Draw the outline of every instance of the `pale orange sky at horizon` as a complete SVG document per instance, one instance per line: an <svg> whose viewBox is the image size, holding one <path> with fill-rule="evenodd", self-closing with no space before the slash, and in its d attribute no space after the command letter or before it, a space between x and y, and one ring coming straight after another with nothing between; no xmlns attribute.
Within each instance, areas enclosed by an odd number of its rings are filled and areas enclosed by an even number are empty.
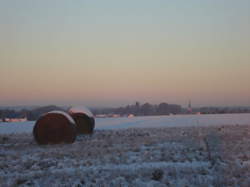
<svg viewBox="0 0 250 187"><path fill-rule="evenodd" d="M250 105L250 22L250 3L244 0L235 2L231 0L226 2L208 1L200 2L192 0L191 4L166 1L159 1L153 2L147 1L143 4L139 4L128 1L121 4L111 1L105 4L88 1L78 2L61 1L60 5L46 1L37 3L16 1L15 7L10 3L2 3L0 10L0 22L1 26L0 35L0 106L7 105L37 105L50 104L69 105L82 104L90 106L117 106L134 103L135 101L148 102L155 104L162 102L174 103L187 106L189 98L195 106L229 106Z"/></svg>

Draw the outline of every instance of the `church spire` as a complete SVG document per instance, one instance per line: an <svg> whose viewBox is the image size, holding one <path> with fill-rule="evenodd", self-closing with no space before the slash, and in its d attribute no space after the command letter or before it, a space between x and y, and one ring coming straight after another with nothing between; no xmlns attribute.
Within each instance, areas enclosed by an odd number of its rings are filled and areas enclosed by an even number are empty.
<svg viewBox="0 0 250 187"><path fill-rule="evenodd" d="M191 100L189 100L188 107L188 112L191 113L192 113L192 109Z"/></svg>

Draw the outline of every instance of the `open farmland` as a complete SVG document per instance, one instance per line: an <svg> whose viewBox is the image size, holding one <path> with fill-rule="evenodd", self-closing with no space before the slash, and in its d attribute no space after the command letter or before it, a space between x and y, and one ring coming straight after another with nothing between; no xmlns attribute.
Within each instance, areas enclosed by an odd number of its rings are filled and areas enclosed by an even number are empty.
<svg viewBox="0 0 250 187"><path fill-rule="evenodd" d="M92 136L79 136L75 143L55 145L40 146L36 144L31 133L4 134L0 135L0 186L13 186L17 185L24 186L63 186L175 186L244 186L248 187L250 183L250 125L207 125L203 126L199 125L187 126L148 128L131 128L107 130L102 130L98 128Z"/></svg>

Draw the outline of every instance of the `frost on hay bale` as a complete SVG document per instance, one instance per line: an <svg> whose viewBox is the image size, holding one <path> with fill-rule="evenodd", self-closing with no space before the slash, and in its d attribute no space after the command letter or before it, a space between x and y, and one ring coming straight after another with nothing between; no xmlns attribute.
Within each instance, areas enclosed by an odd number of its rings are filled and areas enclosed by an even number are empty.
<svg viewBox="0 0 250 187"><path fill-rule="evenodd" d="M64 112L60 111L54 111L47 113L40 117L37 121L33 129L33 134L36 141L40 144L48 144L67 143L72 143L75 141L76 135L76 125L74 121L71 116Z"/></svg>
<svg viewBox="0 0 250 187"><path fill-rule="evenodd" d="M85 107L81 106L82 107L73 107L69 109L69 114L72 116L76 123L77 129L77 133L80 134L92 134L94 129L95 125L94 115Z"/></svg>

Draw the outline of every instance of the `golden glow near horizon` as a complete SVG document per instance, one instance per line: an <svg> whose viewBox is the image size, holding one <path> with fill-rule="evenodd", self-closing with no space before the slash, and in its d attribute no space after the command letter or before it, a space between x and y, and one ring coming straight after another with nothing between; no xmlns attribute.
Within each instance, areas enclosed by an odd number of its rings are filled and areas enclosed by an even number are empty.
<svg viewBox="0 0 250 187"><path fill-rule="evenodd" d="M143 102L147 101L152 103L167 102L185 105L190 97L196 105L250 105L250 86L249 82L250 74L250 12L249 2L241 1L230 1L229 5L224 5L215 1L202 3L198 6L196 1L192 1L194 8L190 8L186 3L155 2L154 6L147 2L143 10L136 3L129 15L129 9L119 12L120 6L112 1L111 5L118 10L110 13L111 8L107 5L100 9L100 5L88 3L79 5L63 3L57 12L54 6L48 8L48 12L44 12L48 2L40 3L34 7L33 12L25 13L28 9L25 5L18 3L20 11L8 10L2 13L0 39L0 105L37 104L75 104L79 103L94 106L109 106L130 103L137 100ZM214 9L215 3L219 3L218 8ZM10 8L10 4L6 4L5 8ZM92 14L91 10L100 11ZM175 13L171 8L177 9ZM153 11L151 16L148 11ZM125 4L128 6L132 1ZM66 14L62 11L67 9Z"/></svg>

